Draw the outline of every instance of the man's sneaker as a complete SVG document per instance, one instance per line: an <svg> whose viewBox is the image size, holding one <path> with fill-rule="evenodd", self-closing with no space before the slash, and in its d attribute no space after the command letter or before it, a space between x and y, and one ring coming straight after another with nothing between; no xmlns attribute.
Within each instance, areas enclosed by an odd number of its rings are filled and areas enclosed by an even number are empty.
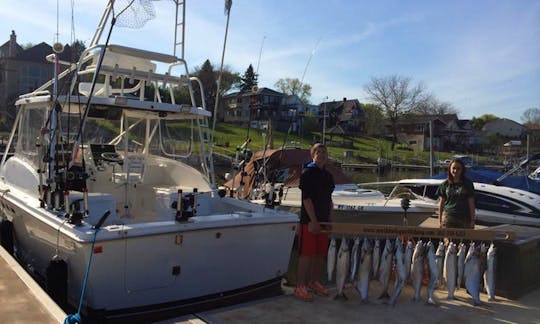
<svg viewBox="0 0 540 324"><path fill-rule="evenodd" d="M302 287L296 287L294 291L294 295L300 299L304 301L309 302L313 300L313 295L307 291L307 290L305 286L300 286Z"/></svg>
<svg viewBox="0 0 540 324"><path fill-rule="evenodd" d="M320 282L316 281L309 284L308 288L309 288L313 291L318 295L323 296L329 296L330 293L329 292Z"/></svg>

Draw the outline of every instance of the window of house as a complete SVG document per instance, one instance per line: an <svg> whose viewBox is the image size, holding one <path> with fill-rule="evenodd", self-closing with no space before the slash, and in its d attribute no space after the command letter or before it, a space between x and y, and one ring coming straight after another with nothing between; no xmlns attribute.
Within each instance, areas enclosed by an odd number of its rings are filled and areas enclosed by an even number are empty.
<svg viewBox="0 0 540 324"><path fill-rule="evenodd" d="M19 93L27 93L35 90L41 85L45 83L49 80L49 71L48 67L41 66L35 65L25 65L20 68L19 81Z"/></svg>

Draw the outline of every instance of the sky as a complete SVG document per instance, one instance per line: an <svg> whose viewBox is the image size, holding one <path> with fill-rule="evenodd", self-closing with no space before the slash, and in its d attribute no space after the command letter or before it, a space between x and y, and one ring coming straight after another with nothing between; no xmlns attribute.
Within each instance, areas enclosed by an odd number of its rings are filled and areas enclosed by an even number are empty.
<svg viewBox="0 0 540 324"><path fill-rule="evenodd" d="M329 0L325 1L291 0L232 0L224 63L233 71L243 74L251 63L259 76L259 87L275 88L275 83L281 78L297 78L312 86L311 103L316 104L328 100L357 99L364 104L370 102L363 88L371 79L395 75L410 78L414 85L421 84L440 101L452 104L461 119L469 119L487 114L522 122L523 112L530 108L540 108L540 0L457 0L445 1L419 0L401 1ZM13 29L19 44L55 43L56 39L65 44L77 38L89 45L107 0L30 0L18 1L0 0L0 44L8 40ZM208 58L217 70L221 61L226 22L223 0L186 0L185 58L190 69L201 65ZM149 49L168 54L172 54L174 14L172 1L153 1L156 17L139 29L116 26L111 35L110 43ZM126 4L127 0L118 0L117 5Z"/></svg>

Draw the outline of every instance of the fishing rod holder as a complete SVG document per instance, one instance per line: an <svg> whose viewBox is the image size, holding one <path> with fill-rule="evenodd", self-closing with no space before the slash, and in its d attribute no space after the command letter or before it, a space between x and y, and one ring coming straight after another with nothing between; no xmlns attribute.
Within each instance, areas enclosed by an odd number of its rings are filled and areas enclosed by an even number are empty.
<svg viewBox="0 0 540 324"><path fill-rule="evenodd" d="M284 193L283 190L283 185L279 185L279 189L276 189L276 185L272 183L267 183L264 188L263 198L264 198L265 203L265 207L273 209L276 206L281 204Z"/></svg>
<svg viewBox="0 0 540 324"><path fill-rule="evenodd" d="M197 201L198 189L194 187L193 192L189 193L183 194L181 189L178 192L178 197L177 201L173 201L170 207L176 210L175 220L179 222L184 222L197 214Z"/></svg>

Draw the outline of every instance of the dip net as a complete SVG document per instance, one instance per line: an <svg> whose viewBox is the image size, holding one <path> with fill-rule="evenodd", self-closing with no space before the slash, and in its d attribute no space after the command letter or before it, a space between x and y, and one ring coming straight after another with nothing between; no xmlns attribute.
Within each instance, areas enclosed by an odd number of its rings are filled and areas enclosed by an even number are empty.
<svg viewBox="0 0 540 324"><path fill-rule="evenodd" d="M153 2L154 0L115 0L113 4L113 11L117 26L135 29L142 28L146 22L155 18L156 17L156 13Z"/></svg>

